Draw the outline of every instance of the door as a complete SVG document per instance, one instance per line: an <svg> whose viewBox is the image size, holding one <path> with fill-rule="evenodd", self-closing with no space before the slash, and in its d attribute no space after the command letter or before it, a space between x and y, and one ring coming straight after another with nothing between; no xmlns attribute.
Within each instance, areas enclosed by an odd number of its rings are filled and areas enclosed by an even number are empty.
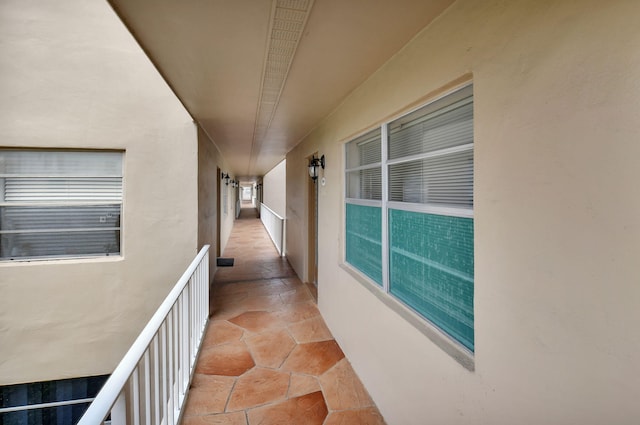
<svg viewBox="0 0 640 425"><path fill-rule="evenodd" d="M308 232L308 262L309 268L308 270L309 282L317 286L318 278L318 185L318 181L311 179L307 174L308 188L307 192L308 196L308 220L307 224ZM307 158L307 164L311 158L311 157Z"/></svg>

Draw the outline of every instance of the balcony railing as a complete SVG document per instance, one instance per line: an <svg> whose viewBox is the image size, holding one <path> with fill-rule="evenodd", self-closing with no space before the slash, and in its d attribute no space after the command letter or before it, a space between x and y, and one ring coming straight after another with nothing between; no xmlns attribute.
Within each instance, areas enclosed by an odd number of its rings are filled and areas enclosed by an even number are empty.
<svg viewBox="0 0 640 425"><path fill-rule="evenodd" d="M281 217L263 203L260 203L260 218L264 226L272 240L278 252L281 256L284 255L284 228L284 218Z"/></svg>
<svg viewBox="0 0 640 425"><path fill-rule="evenodd" d="M209 286L208 245L203 247L148 323L114 371L80 420L79 425L93 425L109 422L113 424L176 425L179 421L201 343L208 322L209 310Z"/></svg>

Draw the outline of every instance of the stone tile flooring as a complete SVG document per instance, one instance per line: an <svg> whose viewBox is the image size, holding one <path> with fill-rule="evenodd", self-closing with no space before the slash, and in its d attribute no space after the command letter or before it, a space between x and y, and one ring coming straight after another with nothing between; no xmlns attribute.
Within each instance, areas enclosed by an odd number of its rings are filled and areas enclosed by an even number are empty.
<svg viewBox="0 0 640 425"><path fill-rule="evenodd" d="M381 425L385 422L321 317L310 288L299 280L286 261L279 257L260 221L255 218L255 209L244 209L235 224L224 257L235 257L235 266L219 268L214 280L211 299L211 319L196 369L182 421L182 425L287 425Z"/></svg>

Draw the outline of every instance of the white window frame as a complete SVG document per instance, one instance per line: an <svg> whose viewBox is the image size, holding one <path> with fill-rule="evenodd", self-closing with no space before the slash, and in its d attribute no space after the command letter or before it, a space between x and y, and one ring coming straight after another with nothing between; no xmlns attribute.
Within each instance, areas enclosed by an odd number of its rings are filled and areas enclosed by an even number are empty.
<svg viewBox="0 0 640 425"><path fill-rule="evenodd" d="M104 227L55 227L40 229L9 230L0 228L0 234L71 233L85 233L114 231L120 232L117 238L118 244L117 251L109 251L102 253L57 254L47 255L32 255L0 258L0 264L50 260L60 260L113 257L123 257L123 230L124 166L124 151L109 150L63 149L9 148L1 148L0 151L30 152L50 152L55 153L59 152L106 153L119 154L121 163L119 176L96 176L81 172L74 174L59 174L55 175L46 173L0 174L0 184L4 185L6 181L13 178L24 179L34 178L41 179L78 179L104 178L112 180L120 179L120 195L118 199L104 200L91 200L75 199L71 194L69 199L43 200L9 201L5 200L5 186L0 187L0 207L62 207L119 206L118 226ZM104 220L112 219L113 216L106 213Z"/></svg>
<svg viewBox="0 0 640 425"><path fill-rule="evenodd" d="M345 142L343 148L343 158L347 158L347 147L349 143L379 127L381 128L381 162L357 167L347 168L345 159L343 192L344 208L348 204L377 207L381 208L382 282L382 287L346 261L346 238L342 246L342 267L386 305L399 314L462 365L471 371L475 370L474 353L413 309L399 300L390 292L389 271L389 234L388 221L389 209L466 218L474 218L474 208L452 207L407 202L389 201L389 166L400 163L424 159L435 156L464 151L474 150L474 143L389 160L388 156L389 132L389 125L396 120L413 113L455 93L472 86L474 82L470 81L449 90L410 110L401 113L387 120L376 127L370 128ZM380 166L382 173L382 200L372 200L353 198L348 198L347 172ZM346 231L346 215L343 210L343 231Z"/></svg>

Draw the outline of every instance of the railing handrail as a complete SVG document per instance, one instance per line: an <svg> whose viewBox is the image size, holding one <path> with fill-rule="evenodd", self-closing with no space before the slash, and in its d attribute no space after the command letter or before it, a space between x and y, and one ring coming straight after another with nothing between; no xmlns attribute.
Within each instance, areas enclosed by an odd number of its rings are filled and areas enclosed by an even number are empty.
<svg viewBox="0 0 640 425"><path fill-rule="evenodd" d="M282 217L270 208L265 204L261 202L260 205L267 209L270 212L277 218L281 220L284 220L284 218Z"/></svg>
<svg viewBox="0 0 640 425"><path fill-rule="evenodd" d="M281 256L284 256L284 243L285 245L284 236L285 230L284 225L285 219L279 215L265 204L261 202L260 205L260 218L276 249Z"/></svg>
<svg viewBox="0 0 640 425"><path fill-rule="evenodd" d="M133 372L167 316L203 258L208 252L210 245L205 245L198 254L180 278L134 342L104 385L77 425L94 425L103 421L108 415Z"/></svg>

